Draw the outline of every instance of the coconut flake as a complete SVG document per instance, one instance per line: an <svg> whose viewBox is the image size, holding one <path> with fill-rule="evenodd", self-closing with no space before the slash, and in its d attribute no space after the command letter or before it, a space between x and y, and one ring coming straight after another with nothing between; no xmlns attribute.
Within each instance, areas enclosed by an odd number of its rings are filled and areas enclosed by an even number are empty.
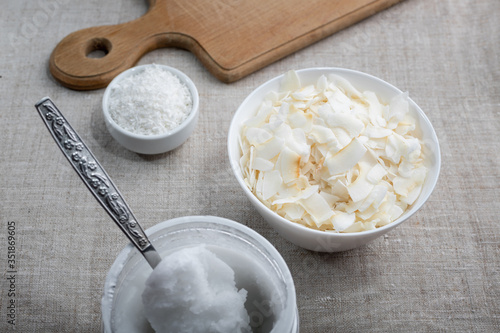
<svg viewBox="0 0 500 333"><path fill-rule="evenodd" d="M355 214L349 214L341 212L338 212L331 220L331 221L334 227L338 232L342 232L353 225L356 219L356 218Z"/></svg>
<svg viewBox="0 0 500 333"><path fill-rule="evenodd" d="M281 152L285 144L285 142L282 138L276 137L275 137L268 141L264 144L259 145L255 147L256 152L256 156L264 159L271 160Z"/></svg>
<svg viewBox="0 0 500 333"><path fill-rule="evenodd" d="M306 198L301 201L305 210L309 213L315 222L319 227L325 221L333 215L334 213L331 208L323 197L319 193L315 193L310 196Z"/></svg>
<svg viewBox="0 0 500 333"><path fill-rule="evenodd" d="M270 161L259 157L255 157L252 165L253 169L261 171L270 171L273 169L274 165L275 164Z"/></svg>
<svg viewBox="0 0 500 333"><path fill-rule="evenodd" d="M279 171L275 170L272 170L274 171L263 173L262 195L264 200L267 200L276 194L280 189L283 182Z"/></svg>
<svg viewBox="0 0 500 333"><path fill-rule="evenodd" d="M298 205L284 205L282 209L284 213L285 218L287 218L293 221L295 221L299 220L304 216L305 210L302 206Z"/></svg>
<svg viewBox="0 0 500 333"><path fill-rule="evenodd" d="M345 130L349 137L353 138L358 136L364 129L364 125L362 121L358 119L354 116L349 114L339 113L335 113L328 116L327 123L328 125L334 128L336 127L340 127Z"/></svg>
<svg viewBox="0 0 500 333"><path fill-rule="evenodd" d="M285 184L295 181L300 175L300 155L299 155L287 147L285 147L281 152L278 161L281 175L283 180Z"/></svg>
<svg viewBox="0 0 500 333"><path fill-rule="evenodd" d="M366 176L366 180L371 183L373 184L377 184L381 181L383 177L387 175L387 171L384 166L381 166L383 165L377 163L377 164L373 166L367 174Z"/></svg>
<svg viewBox="0 0 500 333"><path fill-rule="evenodd" d="M321 144L324 143L335 142L335 145L339 144L333 132L330 128L323 126L313 125L311 130L310 135L316 142Z"/></svg>
<svg viewBox="0 0 500 333"><path fill-rule="evenodd" d="M246 134L247 139L251 145L258 145L264 143L268 141L273 137L271 133L270 132L266 130L261 128L252 127L247 129Z"/></svg>
<svg viewBox="0 0 500 333"><path fill-rule="evenodd" d="M290 71L284 75L281 91L269 92L254 116L244 122L239 140L242 155L240 161L244 182L265 205L287 219L315 229L333 232L358 232L383 226L400 217L418 199L428 170L423 165L422 142L412 134L417 124L408 111L409 105L407 93L393 99L386 105L372 92L359 90L343 78L335 75L321 76L315 84L302 87L297 73Z"/></svg>
<svg viewBox="0 0 500 333"><path fill-rule="evenodd" d="M329 170L332 175L343 173L354 167L361 159L367 150L356 137L349 145L339 152L334 155L329 157L326 161L326 164Z"/></svg>
<svg viewBox="0 0 500 333"><path fill-rule="evenodd" d="M358 176L355 181L348 186L348 192L353 202L357 202L362 200L366 198L370 193L375 186L366 179L368 173L372 166L365 162L360 162L359 166L360 172Z"/></svg>
<svg viewBox="0 0 500 333"><path fill-rule="evenodd" d="M301 84L300 79L296 72L292 70L289 70L284 76L281 87L281 91L294 91L301 88Z"/></svg>

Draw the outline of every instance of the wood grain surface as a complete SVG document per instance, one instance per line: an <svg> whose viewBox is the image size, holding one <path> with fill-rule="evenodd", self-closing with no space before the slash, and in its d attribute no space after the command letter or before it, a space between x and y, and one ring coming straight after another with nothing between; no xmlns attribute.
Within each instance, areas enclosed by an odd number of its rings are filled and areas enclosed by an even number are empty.
<svg viewBox="0 0 500 333"><path fill-rule="evenodd" d="M131 67L147 52L161 47L176 47L190 50L212 74L223 82L233 82L275 61L396 3L400 0L258 0L219 0L215 1L197 0L149 0L149 9L146 14L135 20L121 24L88 28L71 33L58 44L51 55L49 65L50 71L56 80L66 87L77 90L87 90L103 88L118 74ZM101 51L105 56L98 58L88 57L93 51Z"/></svg>

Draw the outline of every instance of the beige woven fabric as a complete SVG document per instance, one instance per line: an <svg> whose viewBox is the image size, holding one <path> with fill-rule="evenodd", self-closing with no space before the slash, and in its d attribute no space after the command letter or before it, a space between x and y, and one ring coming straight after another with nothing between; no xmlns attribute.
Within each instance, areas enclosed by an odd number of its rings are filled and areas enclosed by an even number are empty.
<svg viewBox="0 0 500 333"><path fill-rule="evenodd" d="M273 243L288 263L296 284L301 332L500 332L500 222L499 217L500 171L500 45L499 0L466 1L408 0L283 59L235 83L224 84L212 77L191 54L184 50L164 49L147 54L138 64L159 63L179 68L193 79L200 92L200 119L195 132L182 147L170 153L148 157L132 153L119 146L106 131L101 112L102 90L83 92L72 91L58 85L48 74L48 57L57 43L70 32L87 27L128 21L146 12L146 4L138 0L107 1L20 0L3 2L0 14L0 141L1 145L0 222L0 331L37 332L98 332L100 328L100 299L105 276L116 255L127 243L126 239L88 192L53 142L32 105L48 94L88 144L118 186L145 228L164 220L185 215L215 215L235 220L253 228ZM442 169L437 188L422 210L386 236L358 249L336 254L313 253L290 244L274 232L249 204L230 172L226 150L226 137L232 115L247 94L263 82L288 70L316 66L346 67L373 74L408 92L426 113L437 131L442 153ZM15 222L15 273L8 272L8 222ZM15 326L7 323L11 298L15 300ZM15 296L8 296L13 285ZM8 279L15 274L14 284Z"/></svg>

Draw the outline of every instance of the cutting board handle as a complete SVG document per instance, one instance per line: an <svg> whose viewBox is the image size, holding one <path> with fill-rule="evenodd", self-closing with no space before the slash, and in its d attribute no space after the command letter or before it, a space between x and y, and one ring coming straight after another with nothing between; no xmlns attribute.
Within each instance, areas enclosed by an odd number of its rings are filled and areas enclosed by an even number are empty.
<svg viewBox="0 0 500 333"><path fill-rule="evenodd" d="M175 34L169 34L168 24L165 19L155 20L153 11L149 11L143 16L135 20L121 24L88 28L74 32L65 37L52 52L49 62L49 69L55 79L63 85L69 88L79 90L90 90L106 87L115 76L134 65L144 54L159 47L174 46L186 47L190 44ZM97 58L92 56L96 51L105 55ZM159 29L158 24L159 20L164 26ZM158 31L164 32L158 35Z"/></svg>

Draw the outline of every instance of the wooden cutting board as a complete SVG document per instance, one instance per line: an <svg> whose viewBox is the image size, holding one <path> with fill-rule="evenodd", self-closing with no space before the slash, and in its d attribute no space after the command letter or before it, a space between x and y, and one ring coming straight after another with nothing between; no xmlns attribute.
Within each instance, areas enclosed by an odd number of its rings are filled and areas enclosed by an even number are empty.
<svg viewBox="0 0 500 333"><path fill-rule="evenodd" d="M88 28L72 33L63 39L54 49L49 62L50 70L55 79L68 88L79 90L91 90L105 87L115 76L134 65L145 53L161 47L176 47L190 50L214 76L225 82L233 82L275 61L394 4L401 0L149 0L149 11L138 19L122 24ZM100 58L88 57L95 51L101 51L106 55Z"/></svg>

